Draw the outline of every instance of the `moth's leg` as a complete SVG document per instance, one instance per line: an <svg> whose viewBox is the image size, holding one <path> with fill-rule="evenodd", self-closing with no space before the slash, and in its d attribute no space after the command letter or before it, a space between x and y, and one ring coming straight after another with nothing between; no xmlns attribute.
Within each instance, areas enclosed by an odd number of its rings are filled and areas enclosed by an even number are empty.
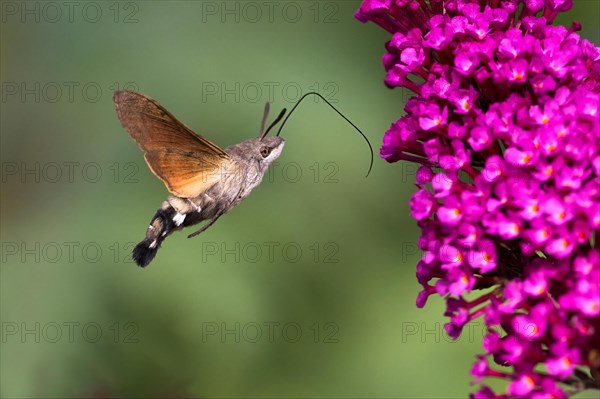
<svg viewBox="0 0 600 399"><path fill-rule="evenodd" d="M229 202L228 206L219 210L213 218L208 221L208 223L203 226L198 230L192 234L188 235L188 238L191 238L202 233L216 222L220 216L221 216L231 207L243 190L244 187L242 186L234 198Z"/></svg>
<svg viewBox="0 0 600 399"><path fill-rule="evenodd" d="M223 213L218 213L215 217L211 219L204 225L198 230L188 236L188 238L191 238L196 236L200 234L206 230L215 223L218 219Z"/></svg>

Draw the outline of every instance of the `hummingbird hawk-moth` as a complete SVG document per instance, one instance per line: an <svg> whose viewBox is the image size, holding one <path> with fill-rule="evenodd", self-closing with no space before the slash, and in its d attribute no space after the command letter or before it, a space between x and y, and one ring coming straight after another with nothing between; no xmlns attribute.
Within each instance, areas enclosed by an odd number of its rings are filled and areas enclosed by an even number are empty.
<svg viewBox="0 0 600 399"><path fill-rule="evenodd" d="M121 124L144 153L144 158L151 171L162 181L171 194L156 212L147 229L145 238L133 249L132 257L139 266L145 267L153 260L162 243L168 235L183 228L205 222L203 226L187 237L193 237L205 231L220 217L244 199L260 184L269 165L280 156L285 142L279 135L286 121L303 99L310 95L320 97L363 136L371 151L371 162L368 175L373 163L373 149L367 137L347 118L322 96L315 92L306 93L297 102L280 126L276 135L267 137L268 133L283 117L287 109L282 110L276 119L265 129L270 105L266 102L259 136L223 149L193 131L178 120L155 100L134 91L116 91L113 98Z"/></svg>
<svg viewBox="0 0 600 399"><path fill-rule="evenodd" d="M146 232L146 237L134 248L132 257L139 266L145 267L152 261L165 238L173 232L206 221L200 229L187 237L192 237L201 233L211 226L220 217L249 195L254 188L260 184L269 165L280 156L285 141L278 136L266 136L270 129L279 122L285 113L285 108L265 131L265 124L269 110L269 102L265 107L259 136L223 149L190 129L177 119L156 101L142 94L130 91L116 91L113 98L119 119L127 132L143 151L145 160L150 169L165 185L171 194L156 212Z"/></svg>

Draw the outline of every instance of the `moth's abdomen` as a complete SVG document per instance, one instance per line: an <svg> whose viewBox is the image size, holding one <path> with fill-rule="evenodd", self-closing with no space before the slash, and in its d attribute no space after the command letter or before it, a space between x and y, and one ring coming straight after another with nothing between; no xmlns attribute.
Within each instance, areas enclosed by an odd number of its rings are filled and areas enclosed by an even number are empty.
<svg viewBox="0 0 600 399"><path fill-rule="evenodd" d="M146 232L146 236L144 240L137 244L133 251L132 256L134 260L139 266L144 267L148 265L154 258L162 242L170 232L172 232L177 226L177 212L168 204L157 211L152 220Z"/></svg>

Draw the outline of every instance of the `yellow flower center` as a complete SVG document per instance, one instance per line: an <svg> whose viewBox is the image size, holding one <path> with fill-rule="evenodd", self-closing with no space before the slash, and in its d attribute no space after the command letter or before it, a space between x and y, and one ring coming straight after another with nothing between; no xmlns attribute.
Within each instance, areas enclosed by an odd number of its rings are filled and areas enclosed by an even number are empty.
<svg viewBox="0 0 600 399"><path fill-rule="evenodd" d="M523 378L523 382L529 387L532 389L535 386L533 378L529 376Z"/></svg>
<svg viewBox="0 0 600 399"><path fill-rule="evenodd" d="M546 292L544 291L546 291L544 286L540 285L541 286L538 286L537 290L537 294L540 295L544 293Z"/></svg>

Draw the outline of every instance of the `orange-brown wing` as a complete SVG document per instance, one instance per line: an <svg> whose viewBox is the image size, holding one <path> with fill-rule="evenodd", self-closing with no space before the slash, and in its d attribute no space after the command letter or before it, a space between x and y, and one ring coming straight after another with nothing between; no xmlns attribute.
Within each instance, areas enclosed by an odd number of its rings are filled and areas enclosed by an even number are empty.
<svg viewBox="0 0 600 399"><path fill-rule="evenodd" d="M201 155L192 151L181 151L177 149L170 148L146 152L145 159L153 173L163 181L169 191L178 197L189 198L195 197L220 180L222 176L226 176L228 164L223 163L219 164L213 164L211 159Z"/></svg>
<svg viewBox="0 0 600 399"><path fill-rule="evenodd" d="M175 195L187 198L195 197L218 181L220 177L220 172L226 169L232 162L231 158L219 147L196 133L179 121L156 101L139 93L128 91L116 91L113 98L119 119L128 133L145 153L145 159L152 172L163 181L170 192Z"/></svg>

